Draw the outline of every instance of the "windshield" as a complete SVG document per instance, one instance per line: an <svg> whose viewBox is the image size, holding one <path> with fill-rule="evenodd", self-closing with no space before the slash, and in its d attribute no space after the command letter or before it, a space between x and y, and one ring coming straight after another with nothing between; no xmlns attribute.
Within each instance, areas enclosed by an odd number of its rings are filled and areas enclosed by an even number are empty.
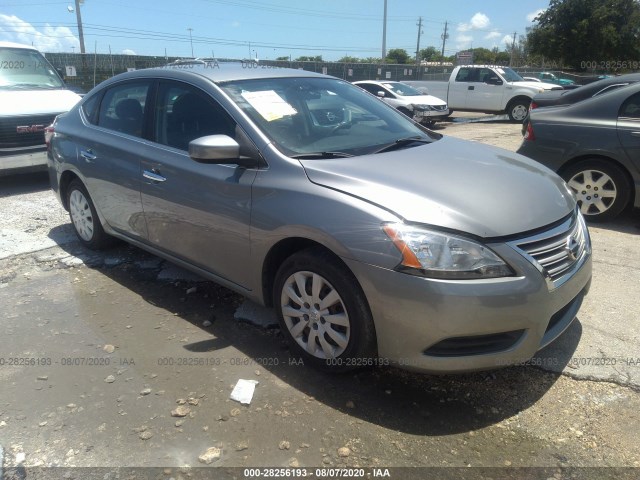
<svg viewBox="0 0 640 480"><path fill-rule="evenodd" d="M419 96L424 94L410 86L399 82L391 82L381 84L394 93L398 95L405 96Z"/></svg>
<svg viewBox="0 0 640 480"><path fill-rule="evenodd" d="M425 129L414 123L405 116L358 87L341 80L325 78L271 78L229 82L221 85L224 90L270 139L281 152L289 156L299 156L307 154L317 154L317 158L329 158L354 156L377 152L385 145L403 139L416 137L416 142L438 140L441 136Z"/></svg>
<svg viewBox="0 0 640 480"><path fill-rule="evenodd" d="M507 82L513 82L524 81L524 79L517 73L510 68L506 67L502 67L497 69L498 72L504 77Z"/></svg>
<svg viewBox="0 0 640 480"><path fill-rule="evenodd" d="M57 73L45 58L37 51L28 49L12 48L0 48L0 89L56 89L63 88L64 84Z"/></svg>

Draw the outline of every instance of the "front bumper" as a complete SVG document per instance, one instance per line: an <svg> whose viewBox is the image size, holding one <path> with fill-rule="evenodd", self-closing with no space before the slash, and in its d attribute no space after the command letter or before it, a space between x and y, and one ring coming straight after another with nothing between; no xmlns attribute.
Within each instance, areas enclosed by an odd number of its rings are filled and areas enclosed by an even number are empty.
<svg viewBox="0 0 640 480"><path fill-rule="evenodd" d="M443 110L414 110L413 119L420 123L425 123L437 121L441 121L449 116L449 109L447 108Z"/></svg>
<svg viewBox="0 0 640 480"><path fill-rule="evenodd" d="M11 153L0 155L0 177L20 173L24 173L38 171L47 171L47 157L46 146L25 152L15 153Z"/></svg>
<svg viewBox="0 0 640 480"><path fill-rule="evenodd" d="M508 245L490 246L516 269L517 276L497 279L457 281L430 279L401 273L349 260L345 260L360 281L373 313L380 357L406 369L432 373L446 373L488 370L527 361L539 350L554 340L569 327L590 287L592 268L591 255L587 255L581 265L565 283L551 291L542 274L530 262Z"/></svg>

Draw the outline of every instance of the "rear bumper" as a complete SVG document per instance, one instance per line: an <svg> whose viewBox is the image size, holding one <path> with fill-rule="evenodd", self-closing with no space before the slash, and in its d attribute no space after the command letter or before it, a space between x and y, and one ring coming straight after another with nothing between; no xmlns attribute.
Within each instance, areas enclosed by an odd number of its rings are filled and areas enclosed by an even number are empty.
<svg viewBox="0 0 640 480"><path fill-rule="evenodd" d="M46 147L42 145L42 148L34 149L25 154L24 152L0 156L0 176L5 176L19 173L23 173L47 170L47 156Z"/></svg>

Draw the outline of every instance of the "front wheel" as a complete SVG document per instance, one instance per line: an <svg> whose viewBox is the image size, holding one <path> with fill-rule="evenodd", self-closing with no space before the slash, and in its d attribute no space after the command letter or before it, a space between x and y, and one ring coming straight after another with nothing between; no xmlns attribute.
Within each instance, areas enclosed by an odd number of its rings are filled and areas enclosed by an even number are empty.
<svg viewBox="0 0 640 480"><path fill-rule="evenodd" d="M371 314L365 296L352 273L329 253L322 249L314 248L296 253L283 262L276 275L273 296L274 303L282 331L293 353L301 356L305 362L319 369L333 371L346 371L375 363L376 348L375 331Z"/></svg>
<svg viewBox="0 0 640 480"><path fill-rule="evenodd" d="M582 213L588 221L599 222L611 220L621 213L628 203L631 192L630 182L620 167L610 161L595 158L576 163L562 172L562 176L575 194Z"/></svg>
<svg viewBox="0 0 640 480"><path fill-rule="evenodd" d="M525 119L527 117L530 103L530 99L520 98L511 101L507 108L507 113L511 122L518 123L522 123Z"/></svg>
<svg viewBox="0 0 640 480"><path fill-rule="evenodd" d="M113 242L113 238L106 234L101 224L92 201L83 183L79 180L75 179L70 184L67 191L67 203L69 210L70 218L76 234L81 243L88 248L96 250L104 248L108 246Z"/></svg>

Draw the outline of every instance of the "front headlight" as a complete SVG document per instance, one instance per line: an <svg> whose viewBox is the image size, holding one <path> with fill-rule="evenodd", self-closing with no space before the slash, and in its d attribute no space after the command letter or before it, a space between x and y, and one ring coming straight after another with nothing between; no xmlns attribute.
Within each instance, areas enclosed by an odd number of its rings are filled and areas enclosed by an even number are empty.
<svg viewBox="0 0 640 480"><path fill-rule="evenodd" d="M403 257L400 267L412 273L434 278L461 280L513 276L514 272L502 259L487 247L472 240L453 235L398 223L384 224L382 228L400 251Z"/></svg>
<svg viewBox="0 0 640 480"><path fill-rule="evenodd" d="M420 104L413 104L413 106L414 110L423 111L428 111L432 110L432 107L430 105Z"/></svg>

